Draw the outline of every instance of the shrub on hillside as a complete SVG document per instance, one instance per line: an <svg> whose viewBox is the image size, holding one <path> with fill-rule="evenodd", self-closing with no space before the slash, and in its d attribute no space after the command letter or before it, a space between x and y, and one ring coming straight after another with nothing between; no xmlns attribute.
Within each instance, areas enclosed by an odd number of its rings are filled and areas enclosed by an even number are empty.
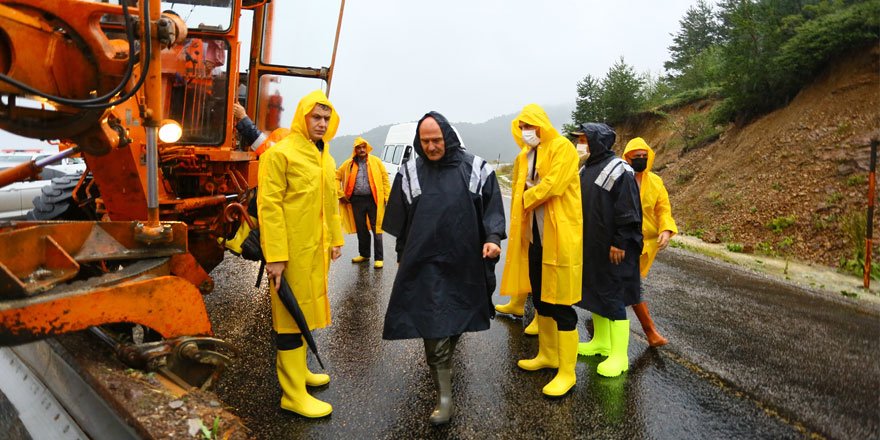
<svg viewBox="0 0 880 440"><path fill-rule="evenodd" d="M724 101L716 115L720 121L747 120L785 104L830 61L841 52L868 44L875 44L880 36L880 0L870 0L848 5L841 1L819 2L799 8L799 3L764 0L753 1L726 1L721 6L725 33L723 41L723 63L722 68Z"/></svg>

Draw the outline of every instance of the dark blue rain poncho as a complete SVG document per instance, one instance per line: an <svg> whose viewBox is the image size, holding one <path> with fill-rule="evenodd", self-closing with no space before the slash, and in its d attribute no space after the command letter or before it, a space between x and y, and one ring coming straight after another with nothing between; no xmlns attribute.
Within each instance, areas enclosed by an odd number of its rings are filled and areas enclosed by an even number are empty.
<svg viewBox="0 0 880 440"><path fill-rule="evenodd" d="M625 307L640 302L640 284L639 259L642 248L641 206L638 187L632 168L611 150L616 138L614 131L607 124L587 123L580 127L587 137L590 155L580 172L584 226L583 279L583 300L576 305L613 320L626 319ZM625 251L624 260L617 266L610 261L609 254L612 245Z"/></svg>
<svg viewBox="0 0 880 440"><path fill-rule="evenodd" d="M428 117L434 118L441 128L445 145L445 154L439 161L430 161L425 156L417 132L413 144L418 155L402 164L394 180L387 205L383 226L386 232L396 237L399 265L385 318L383 339L439 338L488 329L495 312L490 298L495 288L494 266L499 259L487 260L482 257L482 249L485 242L499 244L505 237L505 218L501 196L494 170L485 160L467 152L455 130L441 114L431 111L420 120L418 126Z"/></svg>

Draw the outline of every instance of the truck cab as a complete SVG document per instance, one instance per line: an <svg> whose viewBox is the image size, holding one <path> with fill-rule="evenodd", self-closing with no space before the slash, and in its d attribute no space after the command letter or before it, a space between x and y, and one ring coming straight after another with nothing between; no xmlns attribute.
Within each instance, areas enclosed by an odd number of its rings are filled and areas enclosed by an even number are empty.
<svg viewBox="0 0 880 440"><path fill-rule="evenodd" d="M417 123L412 122L392 125L387 134L381 159L389 174L389 179L393 182L394 178L398 171L400 165L407 160L413 157L414 153L412 144L415 138L416 133Z"/></svg>

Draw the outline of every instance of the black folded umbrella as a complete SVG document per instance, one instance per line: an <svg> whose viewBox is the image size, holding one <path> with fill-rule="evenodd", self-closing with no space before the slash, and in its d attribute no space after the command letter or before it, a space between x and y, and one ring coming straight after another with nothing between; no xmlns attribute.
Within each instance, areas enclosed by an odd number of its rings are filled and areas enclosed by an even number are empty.
<svg viewBox="0 0 880 440"><path fill-rule="evenodd" d="M317 346L300 307L288 283L282 274L281 281L281 285L276 287L278 295L286 309L293 318L300 330L309 348L314 354L322 369L325 368L318 353ZM248 236L241 245L242 249L241 256L246 259L253 261L260 261L260 267L255 288L260 286L266 262L260 244L259 229L252 229Z"/></svg>
<svg viewBox="0 0 880 440"><path fill-rule="evenodd" d="M325 368L318 353L317 346L300 307L288 283L282 273L281 282L281 286L277 290L278 295L287 310L293 318L300 330L309 348L314 354L321 368Z"/></svg>

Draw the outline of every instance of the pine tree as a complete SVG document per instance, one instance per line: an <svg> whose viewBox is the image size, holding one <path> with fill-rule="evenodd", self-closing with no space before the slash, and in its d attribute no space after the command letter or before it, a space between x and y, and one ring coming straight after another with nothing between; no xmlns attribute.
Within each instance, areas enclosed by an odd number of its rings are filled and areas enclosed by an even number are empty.
<svg viewBox="0 0 880 440"><path fill-rule="evenodd" d="M577 83L577 90L576 109L572 112L571 117L575 125L588 122L605 121L605 110L602 101L602 89L599 80L591 75L587 75L583 80Z"/></svg>
<svg viewBox="0 0 880 440"><path fill-rule="evenodd" d="M600 101L603 105L605 112L605 122L612 124L620 122L642 110L645 99L643 92L643 81L632 66L626 64L622 56L618 61L614 63L601 83L602 92Z"/></svg>
<svg viewBox="0 0 880 440"><path fill-rule="evenodd" d="M718 43L720 28L712 7L704 0L699 0L696 5L689 8L686 12L684 17L679 21L681 28L673 37L673 43L669 48L671 59L663 64L666 69L673 72L673 76L680 73L693 64L694 59L706 50Z"/></svg>

